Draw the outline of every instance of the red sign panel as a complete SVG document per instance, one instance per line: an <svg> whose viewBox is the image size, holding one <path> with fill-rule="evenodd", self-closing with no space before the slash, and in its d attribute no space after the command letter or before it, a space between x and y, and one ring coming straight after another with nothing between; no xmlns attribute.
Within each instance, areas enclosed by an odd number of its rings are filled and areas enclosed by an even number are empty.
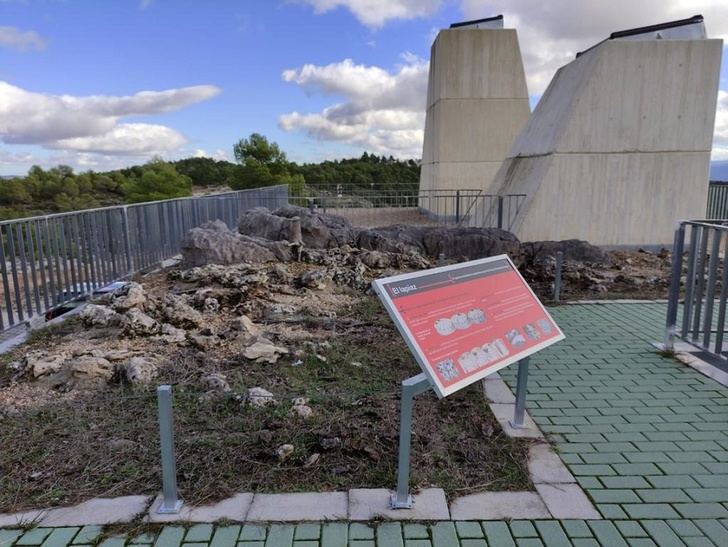
<svg viewBox="0 0 728 547"><path fill-rule="evenodd" d="M439 396L446 396L504 367L563 339L564 335L507 256L494 257L376 280L372 285Z"/></svg>

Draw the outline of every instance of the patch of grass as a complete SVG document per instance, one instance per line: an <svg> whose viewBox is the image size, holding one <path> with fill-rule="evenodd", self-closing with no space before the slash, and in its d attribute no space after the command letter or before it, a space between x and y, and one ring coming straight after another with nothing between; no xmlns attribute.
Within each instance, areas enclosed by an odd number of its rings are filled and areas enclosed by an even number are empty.
<svg viewBox="0 0 728 547"><path fill-rule="evenodd" d="M376 299L362 299L360 307L351 312L367 319L330 339L330 345L307 353L299 366L286 358L275 364L250 362L236 357L217 361L216 356L181 347L172 355L156 382L173 384L178 483L183 498L190 504L211 503L239 491L328 491L362 487L393 487L396 481L401 381L420 370ZM0 446L13 448L0 450L0 512L75 503L91 497L157 493L161 487L156 396L154 388L135 389L122 385L112 385L11 417L0 417ZM479 383L440 401L431 391L416 398L413 421L411 485L417 489L436 484L452 495L479 490L523 490L531 487L525 466L528 441L506 438L485 402ZM234 392L212 397L201 392L200 376L211 371L224 372ZM246 390L257 385L272 392L278 403L257 409L242 402ZM314 414L306 420L292 413L292 397L307 397ZM283 444L292 444L295 452L281 463L275 450Z"/></svg>

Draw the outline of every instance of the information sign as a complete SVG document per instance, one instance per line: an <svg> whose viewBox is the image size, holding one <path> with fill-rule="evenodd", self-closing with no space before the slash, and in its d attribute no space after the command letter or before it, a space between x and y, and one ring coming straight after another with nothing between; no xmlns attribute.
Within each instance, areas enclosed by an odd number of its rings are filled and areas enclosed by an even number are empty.
<svg viewBox="0 0 728 547"><path fill-rule="evenodd" d="M506 254L493 257L375 280L372 285L439 397L444 397L510 364L520 360L564 338L563 334Z"/></svg>

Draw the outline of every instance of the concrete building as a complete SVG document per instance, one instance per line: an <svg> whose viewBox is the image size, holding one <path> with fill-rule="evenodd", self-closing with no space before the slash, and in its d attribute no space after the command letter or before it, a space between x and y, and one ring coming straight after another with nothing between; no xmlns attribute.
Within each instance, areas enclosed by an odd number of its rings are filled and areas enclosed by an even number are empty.
<svg viewBox="0 0 728 547"><path fill-rule="evenodd" d="M425 131L420 186L420 191L470 189L487 190L513 142L527 121L530 112L526 82L517 35L515 29L503 29L503 16L455 24L449 29L441 30L431 48Z"/></svg>
<svg viewBox="0 0 728 547"><path fill-rule="evenodd" d="M522 240L555 240L579 238L604 246L671 245L676 220L705 217L709 169L721 60L722 40L707 39L701 15L689 19L614 33L608 39L583 52L557 72L497 174L493 186L498 195L521 193L528 194L510 229Z"/></svg>

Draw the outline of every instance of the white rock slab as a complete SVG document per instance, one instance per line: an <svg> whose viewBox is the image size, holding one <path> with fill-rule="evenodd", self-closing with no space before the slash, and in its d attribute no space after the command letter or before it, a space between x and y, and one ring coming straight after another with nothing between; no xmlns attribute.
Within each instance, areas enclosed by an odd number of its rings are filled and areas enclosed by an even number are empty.
<svg viewBox="0 0 728 547"><path fill-rule="evenodd" d="M346 492L331 492L327 493L301 493L279 494L255 494L246 518L247 521L314 521L343 520L347 519L348 501L348 496Z"/></svg>
<svg viewBox="0 0 728 547"><path fill-rule="evenodd" d="M574 483L566 484L535 484L536 488L554 518L561 519L602 519L601 515L593 506L589 499L579 485Z"/></svg>
<svg viewBox="0 0 728 547"><path fill-rule="evenodd" d="M28 511L15 513L10 513L0 514L0 528L7 527L15 527L23 525L28 525L41 520L44 515L46 514L47 510L32 510Z"/></svg>
<svg viewBox="0 0 728 547"><path fill-rule="evenodd" d="M140 514L145 513L151 498L150 496L126 496L114 498L95 498L71 507L50 509L40 522L40 526L69 526L102 525L116 523L131 522Z"/></svg>
<svg viewBox="0 0 728 547"><path fill-rule="evenodd" d="M390 509L390 499L393 492L387 489L353 489L349 491L349 520L356 521L367 521L378 518L383 518L395 520L450 520L450 515L444 490L436 487L422 490L413 496L413 507L409 509Z"/></svg>
<svg viewBox="0 0 728 547"><path fill-rule="evenodd" d="M544 436L527 411L524 417L524 426L519 428L512 427L510 422L513 418L515 404L490 403L490 407L503 430L509 437L526 438L534 438L543 439Z"/></svg>
<svg viewBox="0 0 728 547"><path fill-rule="evenodd" d="M154 523L183 521L213 523L223 519L231 521L240 522L245 520L252 503L254 497L252 493L240 493L212 505L194 506L184 504L178 514L160 514L156 512L164 499L161 494L156 497L149 511L147 520Z"/></svg>
<svg viewBox="0 0 728 547"><path fill-rule="evenodd" d="M487 493L474 494L455 499L450 506L450 515L453 520L487 520L551 518L549 511L539 495L533 492L485 492Z"/></svg>
<svg viewBox="0 0 728 547"><path fill-rule="evenodd" d="M550 445L543 443L530 446L529 452L528 467L533 484L548 483L576 483L575 479L558 455L554 452Z"/></svg>

